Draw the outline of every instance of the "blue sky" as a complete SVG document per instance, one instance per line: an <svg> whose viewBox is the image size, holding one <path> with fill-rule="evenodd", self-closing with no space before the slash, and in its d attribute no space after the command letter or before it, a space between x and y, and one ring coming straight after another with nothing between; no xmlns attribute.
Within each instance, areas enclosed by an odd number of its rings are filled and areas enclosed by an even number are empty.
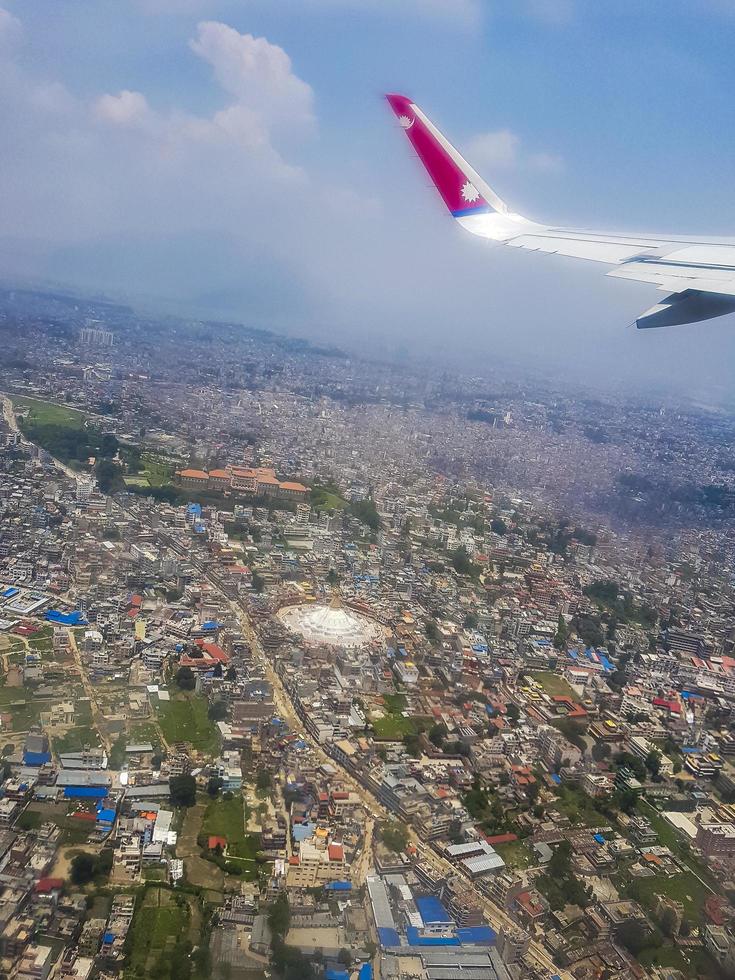
<svg viewBox="0 0 735 980"><path fill-rule="evenodd" d="M615 229L734 235L735 66L732 58L735 0L617 0L99 0L0 0L0 122L6 135L0 150L0 192L9 204L0 218L0 271L93 285L303 333L319 333L379 350L417 341L439 354L458 348L552 364L572 377L604 368L606 381L684 379L701 394L727 392L733 360L732 320L642 337L621 327L658 298L654 290L605 280L602 268L490 251L450 226L379 96L386 90L407 92L436 121L507 200L532 218Z"/></svg>

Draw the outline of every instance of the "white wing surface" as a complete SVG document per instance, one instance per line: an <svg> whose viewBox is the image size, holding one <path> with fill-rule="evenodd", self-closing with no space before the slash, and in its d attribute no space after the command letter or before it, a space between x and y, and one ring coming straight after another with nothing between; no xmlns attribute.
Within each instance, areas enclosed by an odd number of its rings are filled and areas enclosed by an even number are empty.
<svg viewBox="0 0 735 980"><path fill-rule="evenodd" d="M671 294L636 319L638 328L666 326L703 320L735 311L735 238L717 238L608 233L543 225L513 212L414 103L404 96L391 94L387 98L407 136L452 215L464 229L477 236L516 248L589 260L614 266L607 274L614 277L649 283Z"/></svg>

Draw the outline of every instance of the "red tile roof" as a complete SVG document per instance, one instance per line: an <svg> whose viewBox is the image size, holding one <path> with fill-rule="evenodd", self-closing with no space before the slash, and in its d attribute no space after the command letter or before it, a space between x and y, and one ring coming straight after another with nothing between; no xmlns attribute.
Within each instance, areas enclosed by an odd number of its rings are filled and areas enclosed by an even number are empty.
<svg viewBox="0 0 735 980"><path fill-rule="evenodd" d="M47 894L53 891L61 890L64 884L64 879L56 877L43 877L35 883L34 889L37 894Z"/></svg>

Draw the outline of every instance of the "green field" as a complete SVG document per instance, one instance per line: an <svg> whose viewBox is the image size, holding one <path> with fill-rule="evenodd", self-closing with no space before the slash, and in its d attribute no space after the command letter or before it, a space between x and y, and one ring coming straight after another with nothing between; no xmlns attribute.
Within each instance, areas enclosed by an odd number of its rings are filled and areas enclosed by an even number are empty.
<svg viewBox="0 0 735 980"><path fill-rule="evenodd" d="M206 699L200 695L180 693L173 696L170 702L158 702L158 719L165 738L171 744L178 742L189 742L196 750L212 755L218 752L220 743L219 733L214 724L207 716L208 705Z"/></svg>
<svg viewBox="0 0 735 980"><path fill-rule="evenodd" d="M192 916L188 901L185 896L175 895L167 889L150 887L136 909L130 931L127 946L130 951L124 976L133 978L154 976L164 980L175 979L175 960L172 956L177 945L189 938Z"/></svg>
<svg viewBox="0 0 735 980"><path fill-rule="evenodd" d="M538 862L530 847L520 840L514 842L492 845L510 868L518 869L522 870L527 868L536 866Z"/></svg>
<svg viewBox="0 0 735 980"><path fill-rule="evenodd" d="M220 797L208 804L202 822L202 833L207 836L221 836L227 839L226 862L238 862L242 870L242 876L253 881L258 875L258 865L256 861L256 855L259 849L259 839L257 835L247 834L245 830L246 809L242 796L236 792L230 799Z"/></svg>
<svg viewBox="0 0 735 980"><path fill-rule="evenodd" d="M71 728L61 736L52 736L53 748L57 754L63 753L78 752L82 750L85 746L96 747L100 745L100 740L99 735L96 729L88 725L82 725Z"/></svg>
<svg viewBox="0 0 735 980"><path fill-rule="evenodd" d="M705 899L711 892L690 870L669 876L661 875L635 880L634 891L642 905L647 908L652 908L655 901L655 895L660 894L682 903L686 914L690 921L698 921Z"/></svg>
<svg viewBox="0 0 735 980"><path fill-rule="evenodd" d="M310 498L310 502L313 508L317 510L342 510L347 506L347 502L338 492L335 487L315 486L311 489Z"/></svg>
<svg viewBox="0 0 735 980"><path fill-rule="evenodd" d="M565 696L577 700L578 697L565 679L559 675L551 672L541 671L534 671L527 674L538 682L546 693L551 696Z"/></svg>
<svg viewBox="0 0 735 980"><path fill-rule="evenodd" d="M578 788L562 785L557 799L550 805L568 818L572 824L580 824L587 827L598 827L611 825L610 818L595 808L593 799Z"/></svg>
<svg viewBox="0 0 735 980"><path fill-rule="evenodd" d="M76 845L86 843L90 834L94 829L94 823L90 821L85 821L75 818L69 814L69 805L65 803L32 803L25 810L19 819L18 826L22 829L35 829L45 822L54 823L61 831L61 843L69 845Z"/></svg>
<svg viewBox="0 0 735 980"><path fill-rule="evenodd" d="M82 411L65 406L29 397L12 395L11 400L15 410L27 410L25 423L35 425L55 425L78 429L83 428L86 417Z"/></svg>
<svg viewBox="0 0 735 980"><path fill-rule="evenodd" d="M407 698L405 694L397 693L395 694L387 694L383 695L384 708L387 713L395 714L399 714L406 709L407 703Z"/></svg>
<svg viewBox="0 0 735 980"><path fill-rule="evenodd" d="M12 731L27 731L31 726L39 721L41 712L51 707L52 702L33 699L23 687L7 687L0 683L0 711L10 714L12 718Z"/></svg>
<svg viewBox="0 0 735 980"><path fill-rule="evenodd" d="M18 420L19 426L27 439L43 448L63 462L78 469L85 469L90 456L112 455L117 442L111 437L104 436L102 430L89 422L88 418L83 412L61 405L22 397L13 399L16 409L27 409L26 415Z"/></svg>
<svg viewBox="0 0 735 980"><path fill-rule="evenodd" d="M408 703L406 695L402 693L383 694L383 717L371 717L370 722L376 739L383 740L401 740L404 736L417 734L430 728L433 720L426 716L413 715L408 717L403 715Z"/></svg>
<svg viewBox="0 0 735 980"><path fill-rule="evenodd" d="M417 733L417 727L413 719L404 717L399 714L389 714L379 718L375 718L371 719L371 723L376 739L383 740L401 740L403 736Z"/></svg>
<svg viewBox="0 0 735 980"><path fill-rule="evenodd" d="M140 459L143 469L138 473L124 477L127 486L144 486L159 487L171 484L174 472L174 465L149 454L143 453Z"/></svg>

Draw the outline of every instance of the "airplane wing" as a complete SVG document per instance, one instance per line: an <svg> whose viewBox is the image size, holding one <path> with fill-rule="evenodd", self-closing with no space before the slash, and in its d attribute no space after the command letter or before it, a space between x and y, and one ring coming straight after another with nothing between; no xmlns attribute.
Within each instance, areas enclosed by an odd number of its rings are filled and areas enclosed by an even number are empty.
<svg viewBox="0 0 735 980"><path fill-rule="evenodd" d="M386 97L413 147L450 212L462 227L473 234L512 247L591 260L611 265L610 276L653 284L670 295L637 318L638 328L658 327L700 321L735 311L735 238L720 239L700 237L659 237L648 234L612 234L540 224L512 211L427 117L418 106L405 96L390 93Z"/></svg>

